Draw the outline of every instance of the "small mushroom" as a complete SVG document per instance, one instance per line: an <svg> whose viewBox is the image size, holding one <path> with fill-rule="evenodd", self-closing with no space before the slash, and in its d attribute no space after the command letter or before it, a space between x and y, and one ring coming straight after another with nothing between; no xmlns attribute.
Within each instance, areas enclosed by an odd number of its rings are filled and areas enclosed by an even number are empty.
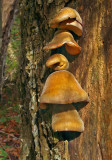
<svg viewBox="0 0 112 160"><path fill-rule="evenodd" d="M84 91L78 82L75 78L73 74L68 71L64 70L59 70L61 71L52 72L54 73L50 74L45 83L42 93L40 97L40 103L44 103L61 104L75 103L79 102L84 101L88 102L89 100L87 93Z"/></svg>
<svg viewBox="0 0 112 160"><path fill-rule="evenodd" d="M48 42L50 43L46 45L43 49L48 50L55 49L59 47L60 47L65 44L65 47L68 53L72 55L79 54L81 50L81 47L77 44L72 35L70 32L62 30L59 31L58 30L54 36L54 38L50 41L52 42Z"/></svg>
<svg viewBox="0 0 112 160"><path fill-rule="evenodd" d="M50 22L50 27L53 28L58 28L70 30L77 34L79 36L83 35L82 34L82 20L78 12L74 9L69 7L64 7L66 8L61 9L59 13L54 17L56 18L53 18Z"/></svg>
<svg viewBox="0 0 112 160"><path fill-rule="evenodd" d="M69 65L69 63L67 59L64 55L60 54L56 54L52 55L48 60L47 59L46 66L55 70L61 70L66 69L64 70L68 69Z"/></svg>
<svg viewBox="0 0 112 160"><path fill-rule="evenodd" d="M54 132L61 131L74 131L83 132L84 130L84 124L77 111L72 104L54 104L53 106L52 121L52 128Z"/></svg>

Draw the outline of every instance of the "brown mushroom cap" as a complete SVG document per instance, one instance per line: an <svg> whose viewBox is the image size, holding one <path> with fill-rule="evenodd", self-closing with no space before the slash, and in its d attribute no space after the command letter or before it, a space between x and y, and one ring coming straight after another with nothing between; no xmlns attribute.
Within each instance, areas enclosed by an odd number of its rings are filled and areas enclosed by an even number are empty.
<svg viewBox="0 0 112 160"><path fill-rule="evenodd" d="M56 104L55 103L54 108L52 115L52 128L54 132L61 131L74 131L83 132L84 130L84 124L78 113L72 104Z"/></svg>
<svg viewBox="0 0 112 160"><path fill-rule="evenodd" d="M68 69L69 65L69 63L67 59L64 55L60 54L55 54L53 55L47 60L46 65L47 67L52 68L55 70L59 70Z"/></svg>
<svg viewBox="0 0 112 160"><path fill-rule="evenodd" d="M82 34L82 29L83 31L82 25L75 20L73 19L70 19L66 20L62 22L61 21L58 27L58 28L63 29L70 30L77 34L79 36L83 35Z"/></svg>
<svg viewBox="0 0 112 160"><path fill-rule="evenodd" d="M59 104L63 104L74 103L84 101L88 102L89 100L87 93L85 92L75 78L73 74L65 70L60 70L62 71L57 71L51 74L50 74L45 83L42 93L40 97L40 103L48 103Z"/></svg>
<svg viewBox="0 0 112 160"><path fill-rule="evenodd" d="M53 28L58 28L71 30L77 34L77 35L81 36L82 32L82 20L79 14L75 9L67 7L66 7L62 9L61 9L59 13L54 17L56 18L53 18L50 22L50 27Z"/></svg>
<svg viewBox="0 0 112 160"><path fill-rule="evenodd" d="M55 49L59 47L60 47L65 44L65 47L68 53L72 55L79 54L81 50L81 48L76 42L73 37L71 33L67 31L61 31L63 30L59 31L54 35L54 37L51 42L48 42L50 43L43 48L43 49L48 50Z"/></svg>

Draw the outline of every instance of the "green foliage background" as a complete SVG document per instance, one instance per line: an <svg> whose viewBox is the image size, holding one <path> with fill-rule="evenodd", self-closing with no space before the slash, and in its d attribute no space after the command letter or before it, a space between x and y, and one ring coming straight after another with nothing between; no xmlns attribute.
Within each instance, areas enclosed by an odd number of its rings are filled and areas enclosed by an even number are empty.
<svg viewBox="0 0 112 160"><path fill-rule="evenodd" d="M21 41L20 36L20 20L18 15L17 18L16 18L11 30L11 33L10 42L8 46L7 52L6 63L5 75L6 79L11 80L9 81L15 80L18 70L19 63L17 62L19 61L18 58L19 60L20 50Z"/></svg>
<svg viewBox="0 0 112 160"><path fill-rule="evenodd" d="M19 108L19 107L17 99L17 92L15 87L16 83L17 75L18 77L19 67L19 58L21 50L20 49L21 45L20 32L20 21L19 16L17 16L14 22L12 27L11 32L10 42L8 46L7 53L5 68L5 85L3 89L3 102L4 103L0 104L1 111L0 109L0 125L4 125L5 128L7 126L9 121L15 119L15 120L18 125L20 121ZM3 146L4 145L0 144L0 160L5 160L9 158L8 154L6 151L7 148L12 148L12 146L9 146L6 141L6 144ZM12 109L12 113L17 113L17 117L16 114L11 116L7 116L8 110L11 109ZM7 139L7 133L4 132L3 134L2 132L0 133L1 137L6 137ZM17 126L17 131L19 135L19 126ZM10 132L9 134L11 134Z"/></svg>

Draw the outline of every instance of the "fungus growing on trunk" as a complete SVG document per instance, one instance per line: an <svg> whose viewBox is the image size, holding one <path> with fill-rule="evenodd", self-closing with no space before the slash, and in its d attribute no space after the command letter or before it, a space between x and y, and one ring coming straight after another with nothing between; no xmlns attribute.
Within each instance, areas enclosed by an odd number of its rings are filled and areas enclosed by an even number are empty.
<svg viewBox="0 0 112 160"><path fill-rule="evenodd" d="M74 131L83 132L84 130L84 124L82 120L79 115L79 114L72 104L53 104L52 120L52 128L54 132L61 131Z"/></svg>
<svg viewBox="0 0 112 160"><path fill-rule="evenodd" d="M57 71L50 74L45 83L40 99L40 103L45 103L62 104L75 103L83 101L89 101L88 95L87 94L82 88L78 82L75 78L73 74L68 71L64 70L60 70L62 71Z"/></svg>
<svg viewBox="0 0 112 160"><path fill-rule="evenodd" d="M64 30L60 30L56 32L53 38L50 43L46 45L43 49L48 50L55 49L62 46L63 45L65 45L65 47L68 53L72 55L79 54L81 50L81 47L77 44L72 35L70 32Z"/></svg>
<svg viewBox="0 0 112 160"><path fill-rule="evenodd" d="M77 34L79 36L83 35L82 34L82 20L78 12L74 9L69 7L64 7L66 8L61 9L59 13L50 21L50 27L53 28L58 28L70 30Z"/></svg>
<svg viewBox="0 0 112 160"><path fill-rule="evenodd" d="M50 104L49 107L52 107L52 128L54 132L59 131L77 131L82 132L84 129L84 125L78 113L72 105L71 103L75 103L85 101L85 102L89 102L89 99L87 94L82 88L75 78L73 74L65 70L60 70L62 71L57 71L53 73L50 75L49 76L46 81L39 101L40 103L40 108L43 109L47 108L47 105L44 105L44 108L42 104Z"/></svg>
<svg viewBox="0 0 112 160"><path fill-rule="evenodd" d="M56 54L52 55L48 60L47 59L46 66L55 70L61 70L65 69L65 70L69 68L69 63L67 59L64 55L60 54Z"/></svg>

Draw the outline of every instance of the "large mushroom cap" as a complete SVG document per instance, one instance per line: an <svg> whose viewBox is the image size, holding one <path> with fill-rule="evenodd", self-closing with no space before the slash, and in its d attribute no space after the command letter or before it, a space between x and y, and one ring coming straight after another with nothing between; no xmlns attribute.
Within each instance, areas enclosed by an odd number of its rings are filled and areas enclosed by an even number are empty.
<svg viewBox="0 0 112 160"><path fill-rule="evenodd" d="M75 9L67 7L66 7L62 9L61 9L59 13L50 21L50 27L53 28L58 28L71 30L77 34L79 36L81 36L82 32L82 20L79 14Z"/></svg>
<svg viewBox="0 0 112 160"><path fill-rule="evenodd" d="M47 61L46 64L46 66L55 70L59 70L68 69L69 65L69 63L67 59L64 55L60 54L55 54L51 56L50 57Z"/></svg>
<svg viewBox="0 0 112 160"><path fill-rule="evenodd" d="M65 105L56 104L58 105L54 105L54 109L52 115L52 128L54 132L61 131L74 131L83 132L84 130L84 124L78 113L72 104L63 104Z"/></svg>
<svg viewBox="0 0 112 160"><path fill-rule="evenodd" d="M65 47L68 53L72 55L79 54L81 50L81 47L77 44L72 35L70 32L61 30L62 31L58 31L54 36L54 37L51 42L48 42L50 43L46 45L43 49L47 50L56 49L56 48L60 47L65 44Z"/></svg>
<svg viewBox="0 0 112 160"><path fill-rule="evenodd" d="M59 104L63 104L74 103L84 101L89 101L89 99L87 93L82 89L80 85L75 78L73 74L65 70L60 70L62 71L57 71L53 73L50 75L49 76L46 81L41 95L40 98L40 103L48 103Z"/></svg>

